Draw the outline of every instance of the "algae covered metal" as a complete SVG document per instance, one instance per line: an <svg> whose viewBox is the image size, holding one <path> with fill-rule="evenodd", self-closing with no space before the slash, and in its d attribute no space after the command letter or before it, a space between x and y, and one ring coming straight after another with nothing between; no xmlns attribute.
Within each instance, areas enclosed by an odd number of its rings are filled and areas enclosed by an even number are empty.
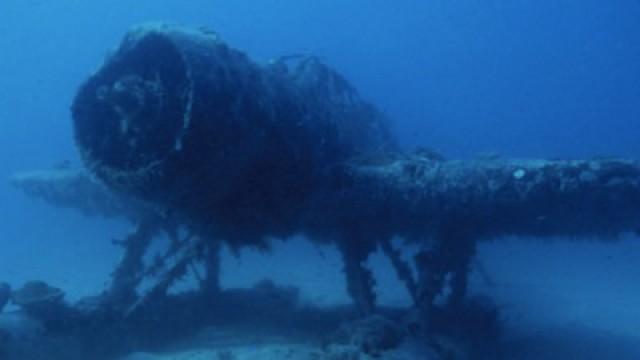
<svg viewBox="0 0 640 360"><path fill-rule="evenodd" d="M265 235L282 236L296 230L299 214L318 187L327 181L327 167L362 153L385 152L395 149L384 116L362 99L343 77L313 57L280 60L268 66L257 65L243 53L229 47L213 33L159 25L135 28L125 38L118 51L80 89L73 105L75 138L83 160L88 169L111 188L182 214L200 224L209 224L205 230L238 244L259 243Z"/></svg>
<svg viewBox="0 0 640 360"><path fill-rule="evenodd" d="M79 340L89 348L103 335L113 336L112 352L130 350L131 338L149 345L229 318L233 314L258 313L266 318L299 324L337 325L329 320L350 318L354 314L295 306L293 291L266 285L244 293L219 288L219 247L269 246L268 238L305 234L313 241L335 244L342 257L347 288L360 318L355 324L366 329L346 333L370 334L354 341L377 354L388 346L374 341L380 329L396 329L373 314L383 314L399 326L398 336L433 340L448 337L467 344L470 355L482 354L498 337L498 310L466 295L467 279L478 241L508 235L611 239L640 229L640 163L623 159L557 160L479 159L449 160L429 150L403 151L397 146L384 115L360 96L344 77L312 56L283 57L267 65L259 65L209 31L162 25L149 25L131 29L114 55L80 87L72 107L74 136L86 170L60 169L19 174L12 179L15 186L56 206L73 207L89 215L123 216L136 227L129 236L116 242L126 253L113 271L110 287L98 296L64 308L64 329L77 334L89 329L98 335L86 335ZM374 277L365 260L379 248L387 256L413 300L413 308L399 313L377 307ZM190 272L199 280L199 288L186 294L169 294L171 286ZM150 262L144 260L151 243L162 235L169 239L169 248ZM419 246L415 257L407 260L391 240L397 236ZM392 331L393 346L400 342Z"/></svg>

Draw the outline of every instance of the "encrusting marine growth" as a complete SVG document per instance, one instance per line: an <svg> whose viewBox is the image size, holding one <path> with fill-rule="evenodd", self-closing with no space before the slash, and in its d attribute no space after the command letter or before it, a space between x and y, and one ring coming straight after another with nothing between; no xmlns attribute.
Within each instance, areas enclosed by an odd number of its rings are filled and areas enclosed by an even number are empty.
<svg viewBox="0 0 640 360"><path fill-rule="evenodd" d="M118 243L126 253L114 272L110 288L89 307L83 302L81 318L128 319L181 304L204 308L225 297L219 286L219 249L223 243L233 248L252 246L268 248L270 238L304 234L313 241L335 244L342 256L348 292L363 318L377 313L374 277L364 263L378 247L386 254L413 299L417 320L408 325L410 332L428 334L451 328L453 319L473 311L495 321L493 309L466 297L467 279L478 241L506 235L593 237L608 239L640 228L640 167L636 161L617 159L559 161L494 159L448 160L426 149L403 153L395 143L387 120L374 106L364 101L343 77L316 58L307 56L284 57L264 66L254 63L245 54L228 46L212 32L162 25L138 26L127 34L118 51L80 87L72 108L75 137L87 173L67 169L18 175L13 182L26 192L61 206L70 206L88 213L125 217L137 226L133 234ZM201 287L192 297L168 295L168 289L189 271L195 271ZM162 232L172 241L167 251L148 265L143 260L151 242ZM395 236L422 247L413 260L417 274L391 241ZM141 294L138 286L145 280L155 279Z"/></svg>

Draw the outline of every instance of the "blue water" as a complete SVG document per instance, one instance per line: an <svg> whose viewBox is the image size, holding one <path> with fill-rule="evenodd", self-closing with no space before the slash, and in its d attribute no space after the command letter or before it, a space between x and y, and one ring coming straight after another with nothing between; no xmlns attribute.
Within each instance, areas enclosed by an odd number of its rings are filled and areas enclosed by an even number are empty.
<svg viewBox="0 0 640 360"><path fill-rule="evenodd" d="M261 62L285 54L307 53L317 55L346 75L364 96L392 117L399 138L407 149L423 143L451 157L472 157L480 153L496 153L511 157L541 157L570 158L600 156L640 157L640 2L633 0L509 0L435 0L431 1L333 0L190 0L92 1L1 0L0 11L0 179L5 179L17 171L49 167L66 159L79 163L73 142L69 108L78 85L96 68L130 25L152 20L206 26L216 30L228 43ZM631 236L616 244L552 242L536 243L514 239L484 245L480 258L497 285L489 289L478 280L479 291L491 292L507 308L512 325L538 329L553 326L591 329L640 339L640 240ZM119 255L108 241L127 232L126 223L83 218L71 211L54 209L24 196L0 180L0 279L17 283L35 278L48 280L71 290L73 297L100 291ZM226 282L248 284L257 271L302 284L306 280L287 277L288 271L251 268L251 261L227 260ZM346 300L344 290L329 287L340 274L338 269L322 264L324 270L307 289L318 301ZM316 251L305 245L293 245L280 251L278 263L294 267L299 254L315 259ZM377 270L383 278L380 286L385 302L402 302L403 295L385 275L383 261Z"/></svg>

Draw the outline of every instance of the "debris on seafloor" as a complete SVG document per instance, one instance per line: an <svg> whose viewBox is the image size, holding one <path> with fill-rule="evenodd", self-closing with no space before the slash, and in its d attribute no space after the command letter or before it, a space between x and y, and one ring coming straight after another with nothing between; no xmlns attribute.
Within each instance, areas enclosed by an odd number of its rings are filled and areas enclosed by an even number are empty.
<svg viewBox="0 0 640 360"><path fill-rule="evenodd" d="M29 281L22 286L22 287L11 292L11 299L12 303L28 311L56 306L62 302L65 294L61 289L51 286L42 281Z"/></svg>
<svg viewBox="0 0 640 360"><path fill-rule="evenodd" d="M65 307L58 318L45 318L49 336L74 334L87 358L107 357L158 346L211 326L245 323L285 324L300 333L337 332L318 359L365 359L371 356L386 356L412 339L420 339L443 358L490 358L499 336L499 314L492 304L467 296L467 280L478 241L509 235L595 237L607 240L640 227L640 164L624 159L574 160L519 160L496 158L477 160L448 160L426 147L411 153L400 153L384 116L359 96L342 76L314 57L302 57L278 64L278 68L258 65L208 32L163 25L138 27L127 34L119 50L81 87L73 105L75 139L87 172L64 168L18 175L12 179L17 187L56 206L73 207L89 215L125 218L135 226L130 235L116 242L126 251L103 294ZM355 306L350 311L297 306L296 291L265 282L247 291L219 288L220 245L269 247L268 239L302 233L314 241L334 243L341 253L348 292ZM375 279L365 260L380 247L411 294L413 309L383 309L376 304ZM396 236L420 247L413 261L404 260L390 240ZM201 287L191 292L171 294L168 289L188 274L194 274ZM162 234L171 240L169 248L151 263L144 261L152 243Z"/></svg>
<svg viewBox="0 0 640 360"><path fill-rule="evenodd" d="M78 319L79 311L68 304L64 301L65 294L63 290L52 286L42 281L35 280L26 282L23 286L12 291L10 297L12 304L19 307L27 316L42 322L45 329L54 332L62 332L74 327Z"/></svg>
<svg viewBox="0 0 640 360"><path fill-rule="evenodd" d="M398 347L405 336L404 331L397 323L389 319L379 315L373 315L367 317L358 319L352 322L342 324L332 337L333 343L341 345L346 345L355 347L359 352L376 357L387 351Z"/></svg>

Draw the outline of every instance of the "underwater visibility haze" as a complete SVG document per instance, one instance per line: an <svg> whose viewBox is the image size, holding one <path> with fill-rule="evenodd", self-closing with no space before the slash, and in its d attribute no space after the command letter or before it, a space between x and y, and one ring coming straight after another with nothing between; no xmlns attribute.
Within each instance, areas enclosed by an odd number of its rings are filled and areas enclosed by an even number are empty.
<svg viewBox="0 0 640 360"><path fill-rule="evenodd" d="M0 359L632 359L640 358L640 44L640 2L583 0L317 1L310 0L74 1L4 0L0 5L0 148L0 330Z"/></svg>

